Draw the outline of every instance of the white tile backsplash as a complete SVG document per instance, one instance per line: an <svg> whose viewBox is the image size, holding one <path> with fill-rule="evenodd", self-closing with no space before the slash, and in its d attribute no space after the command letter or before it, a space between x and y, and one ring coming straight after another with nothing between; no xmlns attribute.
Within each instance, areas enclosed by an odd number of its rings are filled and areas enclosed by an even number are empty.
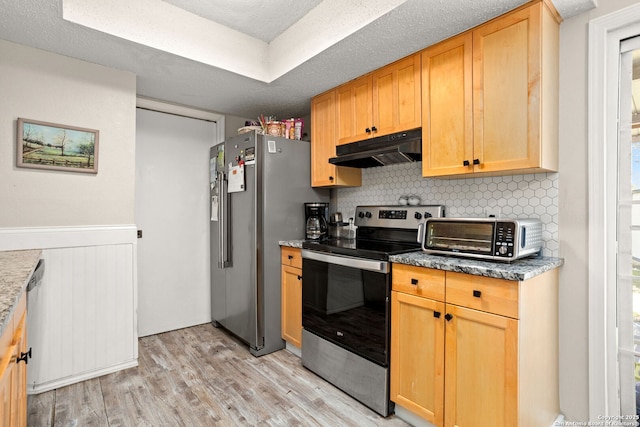
<svg viewBox="0 0 640 427"><path fill-rule="evenodd" d="M337 211L342 212L345 218L353 217L357 205L365 205L398 204L398 198L402 195L418 195L421 199L421 204L443 204L446 208L446 217L483 217L497 213L503 217L522 218L526 217L539 218L543 225L543 255L557 257L559 253L558 220L558 173L549 173L456 179L422 179L421 162L417 162L362 169L362 187L336 189Z"/></svg>

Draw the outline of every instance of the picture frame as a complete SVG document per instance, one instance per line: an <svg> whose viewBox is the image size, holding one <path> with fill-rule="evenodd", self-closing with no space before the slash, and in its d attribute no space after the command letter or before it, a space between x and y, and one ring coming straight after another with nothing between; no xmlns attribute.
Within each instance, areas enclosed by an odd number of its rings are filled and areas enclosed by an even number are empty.
<svg viewBox="0 0 640 427"><path fill-rule="evenodd" d="M98 167L99 130L58 124L22 118L17 119L17 167L98 174Z"/></svg>

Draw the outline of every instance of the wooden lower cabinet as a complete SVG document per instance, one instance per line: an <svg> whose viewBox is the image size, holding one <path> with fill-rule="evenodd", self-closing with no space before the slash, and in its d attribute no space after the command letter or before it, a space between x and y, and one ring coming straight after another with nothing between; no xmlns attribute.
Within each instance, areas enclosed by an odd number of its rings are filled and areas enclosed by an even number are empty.
<svg viewBox="0 0 640 427"><path fill-rule="evenodd" d="M18 358L27 352L26 321L26 294L18 304L12 318L5 321L6 328L0 340L0 426L27 426L27 414L26 373L27 365L23 362L18 362Z"/></svg>
<svg viewBox="0 0 640 427"><path fill-rule="evenodd" d="M464 427L486 426L501 427L518 426L517 386L518 382L517 368L518 348L517 342L518 320L453 305L447 305L446 312L453 317L446 323L445 356L445 425Z"/></svg>
<svg viewBox="0 0 640 427"><path fill-rule="evenodd" d="M281 276L281 322L282 338L289 343L301 349L302 339L302 271L301 250L296 248L284 247L280 250L282 255Z"/></svg>
<svg viewBox="0 0 640 427"><path fill-rule="evenodd" d="M455 427L522 427L552 425L559 412L558 385L558 320L557 297L558 275L557 268L525 281L511 281L395 264L393 274L391 344L391 400L437 426ZM444 298L424 296L424 282L431 277L433 283L432 271L444 275Z"/></svg>
<svg viewBox="0 0 640 427"><path fill-rule="evenodd" d="M443 319L444 303L413 295L392 291L391 361L391 383L390 388L391 400L434 424L441 426L443 422L444 392L444 358L445 332Z"/></svg>

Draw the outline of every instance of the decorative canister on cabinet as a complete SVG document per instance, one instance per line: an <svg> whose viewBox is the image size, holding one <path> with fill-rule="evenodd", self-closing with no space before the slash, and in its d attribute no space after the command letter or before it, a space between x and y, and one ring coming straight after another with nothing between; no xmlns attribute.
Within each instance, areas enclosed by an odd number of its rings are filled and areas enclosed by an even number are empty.
<svg viewBox="0 0 640 427"><path fill-rule="evenodd" d="M278 121L267 122L267 133L268 135L277 136L282 136L283 134L283 129L282 122Z"/></svg>

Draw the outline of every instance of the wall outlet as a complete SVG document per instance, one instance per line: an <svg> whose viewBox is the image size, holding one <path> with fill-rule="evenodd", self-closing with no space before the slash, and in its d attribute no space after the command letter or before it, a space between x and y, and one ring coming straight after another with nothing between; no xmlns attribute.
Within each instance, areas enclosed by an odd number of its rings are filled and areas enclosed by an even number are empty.
<svg viewBox="0 0 640 427"><path fill-rule="evenodd" d="M497 206L489 206L491 207L486 207L484 208L485 216L487 217L491 217L500 218L501 216L501 208Z"/></svg>

